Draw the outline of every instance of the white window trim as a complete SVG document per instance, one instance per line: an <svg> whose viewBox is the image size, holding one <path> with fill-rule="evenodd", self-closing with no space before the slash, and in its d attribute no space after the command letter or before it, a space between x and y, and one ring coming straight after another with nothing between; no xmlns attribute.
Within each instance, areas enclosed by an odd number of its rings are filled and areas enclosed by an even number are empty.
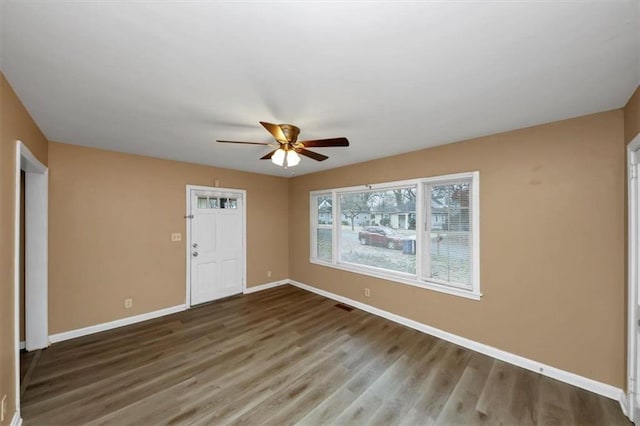
<svg viewBox="0 0 640 426"><path fill-rule="evenodd" d="M411 186L416 186L416 206L422 206L416 209L416 274L409 274L349 263L339 261L340 255L338 240L338 227L341 223L340 212L336 205L339 194L348 192L363 191L363 186L357 186L319 190L310 192L310 263L396 282L475 300L480 300L482 295L480 291L480 227L479 171L469 172L391 182L364 185L364 190L383 190ZM472 284L469 288L458 287L450 283L444 284L432 279L418 278L423 276L422 263L417 255L423 252L423 237L427 218L425 210L424 184L443 183L471 178L471 223L472 227L471 236L471 256ZM331 194L333 202L332 209L333 220L332 231L332 260L328 261L317 258L317 250L316 231L319 226L318 222L316 207L314 203L317 196Z"/></svg>

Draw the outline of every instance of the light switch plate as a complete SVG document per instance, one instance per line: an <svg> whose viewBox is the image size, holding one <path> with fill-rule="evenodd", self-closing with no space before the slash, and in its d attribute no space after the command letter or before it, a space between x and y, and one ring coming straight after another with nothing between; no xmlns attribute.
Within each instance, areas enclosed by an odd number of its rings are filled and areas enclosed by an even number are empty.
<svg viewBox="0 0 640 426"><path fill-rule="evenodd" d="M171 240L172 242L176 242L181 241L181 233L172 233L171 236Z"/></svg>

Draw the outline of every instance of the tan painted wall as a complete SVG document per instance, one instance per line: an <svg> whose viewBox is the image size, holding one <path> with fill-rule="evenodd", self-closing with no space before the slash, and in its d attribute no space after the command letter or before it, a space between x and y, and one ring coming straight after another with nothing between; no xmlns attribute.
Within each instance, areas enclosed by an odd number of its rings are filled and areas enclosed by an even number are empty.
<svg viewBox="0 0 640 426"><path fill-rule="evenodd" d="M510 132L293 178L290 187L290 264L291 278L318 288L348 297L488 345L619 387L624 387L625 370L624 299L624 191L623 111L616 110L584 117ZM309 191L329 188L439 175L474 170L480 170L481 291L485 294L480 302L334 269L309 263ZM371 288L372 297L363 298L364 287Z"/></svg>
<svg viewBox="0 0 640 426"><path fill-rule="evenodd" d="M624 124L625 144L629 143L632 140L640 133L640 87L639 85L629 100L624 108Z"/></svg>
<svg viewBox="0 0 640 426"><path fill-rule="evenodd" d="M50 333L58 333L185 303L185 192L187 184L213 186L214 179L218 179L220 187L247 189L247 253L248 287L288 278L288 183L287 179L106 151L58 143L49 143L50 175L50 254L49 273ZM169 241L172 232L181 232L184 239L176 244ZM123 300L130 297L134 299L134 309L124 309ZM272 277L267 277L267 270L272 270Z"/></svg>
<svg viewBox="0 0 640 426"><path fill-rule="evenodd" d="M15 218L16 148L16 140L22 140L42 163L47 164L47 141L0 71L0 242L0 312L0 397L7 395L8 414L2 424L9 424L12 418L15 406L14 331L14 306Z"/></svg>

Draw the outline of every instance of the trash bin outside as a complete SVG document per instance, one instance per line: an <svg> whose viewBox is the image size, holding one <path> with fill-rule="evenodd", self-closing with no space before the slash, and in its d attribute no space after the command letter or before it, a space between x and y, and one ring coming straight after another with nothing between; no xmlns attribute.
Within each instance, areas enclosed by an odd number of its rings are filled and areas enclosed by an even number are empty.
<svg viewBox="0 0 640 426"><path fill-rule="evenodd" d="M406 239L404 240L403 241L403 254L415 254L416 252L416 240L414 239Z"/></svg>

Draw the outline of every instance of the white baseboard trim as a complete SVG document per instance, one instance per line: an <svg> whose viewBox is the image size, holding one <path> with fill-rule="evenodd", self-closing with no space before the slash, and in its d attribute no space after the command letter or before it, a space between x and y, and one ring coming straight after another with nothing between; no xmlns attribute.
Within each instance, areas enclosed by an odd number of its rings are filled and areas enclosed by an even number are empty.
<svg viewBox="0 0 640 426"><path fill-rule="evenodd" d="M24 341L20 341L19 345L19 349L22 350L26 349L26 342Z"/></svg>
<svg viewBox="0 0 640 426"><path fill-rule="evenodd" d="M55 343L71 339L96 333L136 323L164 316L185 310L186 306L183 304L175 306L121 319L95 325L69 331L55 334L49 336L49 343Z"/></svg>
<svg viewBox="0 0 640 426"><path fill-rule="evenodd" d="M629 411L628 406L629 404L628 395L623 392L622 393L619 400L619 401L623 414L627 417L629 417Z"/></svg>
<svg viewBox="0 0 640 426"><path fill-rule="evenodd" d="M49 343L55 343L96 333L128 325L167 315L186 310L186 305L183 304L155 311L104 323L65 332L54 334L49 336ZM246 288L242 293L248 294L288 284L290 280L286 279ZM21 342L21 348L24 348L24 342Z"/></svg>
<svg viewBox="0 0 640 426"><path fill-rule="evenodd" d="M554 367L487 345L445 331L372 306L352 299L322 290L294 280L287 280L291 285L352 306L359 309L390 320L414 329L500 360L552 378L606 397L620 402L626 398L622 389Z"/></svg>
<svg viewBox="0 0 640 426"><path fill-rule="evenodd" d="M21 426L22 424L22 419L19 413L19 412L16 411L13 416L11 421L10 426Z"/></svg>
<svg viewBox="0 0 640 426"><path fill-rule="evenodd" d="M283 280L277 281L263 284L246 288L243 292L243 294L248 294L261 291L280 286L288 284L291 281L287 279Z"/></svg>

